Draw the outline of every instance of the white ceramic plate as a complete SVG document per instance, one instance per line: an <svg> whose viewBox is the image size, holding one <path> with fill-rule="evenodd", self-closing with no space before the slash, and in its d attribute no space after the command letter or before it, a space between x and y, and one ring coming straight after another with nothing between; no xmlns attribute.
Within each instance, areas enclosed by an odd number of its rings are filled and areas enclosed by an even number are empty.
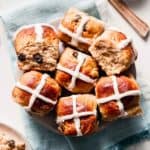
<svg viewBox="0 0 150 150"><path fill-rule="evenodd" d="M0 134L3 134L7 137L14 140L18 143L25 143L26 149L27 150L32 150L31 146L30 145L26 139L17 131L11 127L5 124L1 123L0 124Z"/></svg>

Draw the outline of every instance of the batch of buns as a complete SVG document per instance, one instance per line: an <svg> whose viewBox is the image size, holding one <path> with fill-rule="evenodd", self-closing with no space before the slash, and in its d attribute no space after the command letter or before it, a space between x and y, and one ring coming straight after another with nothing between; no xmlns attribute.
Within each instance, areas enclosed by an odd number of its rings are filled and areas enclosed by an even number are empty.
<svg viewBox="0 0 150 150"><path fill-rule="evenodd" d="M115 120L119 118L133 117L142 114L142 110L139 103L140 101L140 90L138 84L132 76L125 75L124 72L129 69L136 59L137 55L132 43L131 39L117 29L107 27L102 21L83 12L74 8L70 8L61 20L57 29L51 25L43 23L28 25L22 27L16 31L13 40L18 60L19 69L23 71L23 74L17 82L12 93L14 100L27 110L29 112L43 117L45 115L56 115L56 122L60 133L67 135L80 136L96 132L97 128L101 126L101 122L106 122Z"/></svg>

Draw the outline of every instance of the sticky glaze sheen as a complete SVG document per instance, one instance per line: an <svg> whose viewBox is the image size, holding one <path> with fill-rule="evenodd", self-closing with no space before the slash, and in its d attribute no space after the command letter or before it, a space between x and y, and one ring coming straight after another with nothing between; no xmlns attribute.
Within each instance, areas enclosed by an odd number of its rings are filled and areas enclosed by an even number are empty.
<svg viewBox="0 0 150 150"><path fill-rule="evenodd" d="M38 29L38 28L44 28L42 26L44 26L51 28L54 30L54 32L56 32L56 30L54 26L51 25L46 23L30 24L30 25L25 25L21 27L14 33L14 36L13 36L13 42L16 39L16 36L18 35L18 33L25 29L31 28L34 27L34 28L37 28L37 29L35 29L35 32L39 34L40 33L41 34L41 29ZM39 27L37 28L37 27ZM43 32L43 31L42 31ZM40 35L41 36L41 35ZM42 36L43 36L43 35Z"/></svg>
<svg viewBox="0 0 150 150"><path fill-rule="evenodd" d="M26 107L25 108L26 110L32 112L32 110L31 110L33 105L35 102L37 97L41 99L43 101L47 103L49 103L55 105L56 103L57 102L53 100L42 95L40 95L40 92L44 86L47 78L50 77L46 74L43 74L41 80L39 84L34 90L24 85L23 85L19 82L17 82L16 87L17 87L31 94L32 94L30 99L29 101L29 105Z"/></svg>
<svg viewBox="0 0 150 150"><path fill-rule="evenodd" d="M117 100L117 104L122 115L123 116L127 114L128 113L124 111L124 107L122 102L121 101L122 98L129 96L135 96L140 95L141 91L140 93L140 90L131 90L123 93L119 93L118 85L117 81L117 77L115 76L111 76L112 82L113 83L114 95L109 96L104 98L101 98L97 99L97 103L100 104L106 103L111 101L113 100Z"/></svg>
<svg viewBox="0 0 150 150"><path fill-rule="evenodd" d="M57 69L65 72L71 75L72 76L71 81L70 85L69 83L69 88L72 89L76 86L76 81L78 78L82 80L83 81L87 82L88 83L93 83L96 81L87 76L81 73L80 74L80 69L83 64L85 60L88 56L80 52L78 52L78 54L77 59L78 63L74 71L73 71L69 69L64 67L60 64L57 65Z"/></svg>
<svg viewBox="0 0 150 150"><path fill-rule="evenodd" d="M95 115L95 116L97 115L96 110L92 111L82 112L77 112L77 99L78 95L72 95L72 101L73 113L69 115L62 116L58 116L57 118L57 122L58 124L64 122L64 121L73 119L74 121L75 126L77 134L77 136L82 136L81 125L80 121L80 117L88 116L91 115Z"/></svg>

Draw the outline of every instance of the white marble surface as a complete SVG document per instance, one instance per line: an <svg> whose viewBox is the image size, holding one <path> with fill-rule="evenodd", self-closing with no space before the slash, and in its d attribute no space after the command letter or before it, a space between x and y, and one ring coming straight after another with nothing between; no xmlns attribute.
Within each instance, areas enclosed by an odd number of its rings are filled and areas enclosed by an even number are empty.
<svg viewBox="0 0 150 150"><path fill-rule="evenodd" d="M15 105L11 100L10 90L12 89L13 81L12 71L11 71L9 58L5 52L5 48L3 47L4 48L0 48L0 54L1 52L0 61L0 66L1 70L0 79L0 89L1 93L0 104L0 121L5 122L6 122L23 133L24 133L24 129L23 125L19 124L21 117L15 118L15 114L17 113L18 114L20 110L18 106L15 106L15 108L18 108L14 110L14 107L10 107L8 106ZM150 38L149 38L145 41L141 39L127 23L120 16L112 7L113 15L114 16L109 19L109 22L113 22L112 25L116 24L117 27L123 28L122 24L127 26L126 31L126 32L131 34L134 38L134 42L136 43L136 48L140 49L140 53L138 61L140 61L140 57L144 57L148 62L150 55L144 54L144 51L149 51L150 49ZM127 1L130 5L130 6L136 13L137 14L147 22L150 24L150 17L149 13L150 5L150 0L127 0ZM30 2L30 0L21 0L23 1L17 0L0 0L0 13L4 12L24 4ZM128 148L130 150L149 150L150 145L150 141L143 141L139 143L134 145L133 145ZM144 64L142 61L138 67L141 68L143 67L143 71L145 72L147 79L148 80L150 73L147 69L144 69ZM6 100L8 100L8 103L6 107L6 103L2 103ZM3 114L7 111L7 116ZM117 21L114 20L117 18Z"/></svg>
<svg viewBox="0 0 150 150"><path fill-rule="evenodd" d="M6 35L3 28L0 28L0 42L1 40L0 47L0 55L1 53L0 60L0 66L1 70L0 79L0 89L1 93L0 108L0 122L6 123L10 125L18 130L22 132L24 132L23 126L20 124L19 124L21 121L21 116L17 115L21 112L19 112L20 109L18 105L13 102L11 98L11 94L10 92L14 83L14 81L12 73L11 66L9 58L8 53L5 52L9 49L5 46L8 44L1 44L3 43L7 43L7 38L3 35ZM0 21L0 26L2 26L1 23ZM18 116L17 118L15 117ZM4 36L1 36L2 35Z"/></svg>

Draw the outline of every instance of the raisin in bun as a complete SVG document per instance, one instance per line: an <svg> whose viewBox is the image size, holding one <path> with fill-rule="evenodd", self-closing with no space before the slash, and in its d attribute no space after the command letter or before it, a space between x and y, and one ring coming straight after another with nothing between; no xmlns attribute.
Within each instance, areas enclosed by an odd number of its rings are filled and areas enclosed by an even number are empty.
<svg viewBox="0 0 150 150"><path fill-rule="evenodd" d="M74 95L67 97L61 97L58 102L56 112L57 110L57 120L58 128L61 133L65 135L78 136L80 136L93 133L97 128L98 127L97 118L97 114L96 109L97 107L96 100L95 96L88 94L84 94L82 95Z"/></svg>
<svg viewBox="0 0 150 150"><path fill-rule="evenodd" d="M40 115L44 115L50 112L54 107L56 105L57 99L60 95L61 94L61 90L59 86L56 81L49 76L50 75L40 73L40 72L35 71L31 71L23 74L20 79L16 84L13 90L12 94L15 102L16 102L22 106L28 111L32 113Z"/></svg>
<svg viewBox="0 0 150 150"><path fill-rule="evenodd" d="M104 23L94 17L90 16L89 15L74 8L70 8L65 14L65 15L62 19L58 28L58 36L61 40L70 45L75 47L76 48L88 53L88 49L92 42L94 38L101 34L104 30Z"/></svg>
<svg viewBox="0 0 150 150"><path fill-rule="evenodd" d="M117 118L132 117L139 115L142 113L142 110L139 103L140 99L140 92L139 87L135 80L126 76L110 76L108 77L103 77L98 80L100 81L98 81L95 89L99 110L102 115L102 119L105 121L111 121L117 119Z"/></svg>
<svg viewBox="0 0 150 150"><path fill-rule="evenodd" d="M49 71L54 71L56 67L57 60L59 56L59 41L56 35L56 31L53 26L52 26L48 24L44 24L40 23L42 24L36 24L24 26L18 29L15 34L14 37L14 45L18 59L18 65L21 70L26 71L32 70Z"/></svg>
<svg viewBox="0 0 150 150"><path fill-rule="evenodd" d="M99 65L105 72L108 75L120 74L122 72L128 69L134 61L136 57L136 54L134 49L130 38L127 38L125 34L116 30L108 29L109 30L105 30L104 33L95 40L89 49L90 52L93 57L94 58L95 58Z"/></svg>
<svg viewBox="0 0 150 150"><path fill-rule="evenodd" d="M99 75L98 69L97 65L95 61L91 56L87 55L75 50L68 47L67 47L61 56L58 64L57 65L57 70L55 79L61 86L65 88L69 91L73 93L87 93L91 91L93 89L94 85L95 82Z"/></svg>

